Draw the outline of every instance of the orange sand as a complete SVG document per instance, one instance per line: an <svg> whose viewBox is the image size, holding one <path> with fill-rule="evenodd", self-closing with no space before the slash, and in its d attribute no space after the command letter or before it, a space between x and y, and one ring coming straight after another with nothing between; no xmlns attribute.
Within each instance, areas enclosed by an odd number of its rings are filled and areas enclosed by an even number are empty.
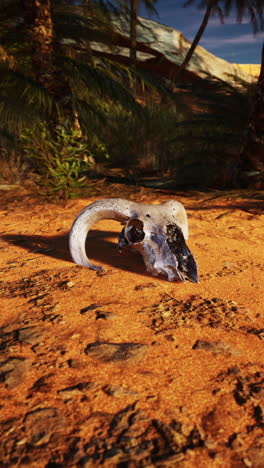
<svg viewBox="0 0 264 468"><path fill-rule="evenodd" d="M44 202L25 192L1 193L1 268L0 391L1 423L0 466L61 467L155 467L263 467L264 453L264 312L263 194L216 193L174 194L115 185L103 186L98 196L69 202L66 207ZM115 244L121 226L115 221L102 221L90 232L87 248L91 260L105 267L102 274L74 265L69 254L67 235L73 220L82 208L95 200L106 196L117 196L147 203L176 199L184 204L188 212L190 235L188 245L198 261L200 283L171 283L147 274L141 257L137 254L117 255Z"/></svg>

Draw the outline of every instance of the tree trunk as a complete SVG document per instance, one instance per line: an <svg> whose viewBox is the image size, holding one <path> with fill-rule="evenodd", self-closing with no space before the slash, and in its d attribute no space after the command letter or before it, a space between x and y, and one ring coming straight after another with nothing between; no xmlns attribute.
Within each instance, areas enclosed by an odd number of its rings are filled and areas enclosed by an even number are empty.
<svg viewBox="0 0 264 468"><path fill-rule="evenodd" d="M181 73L187 66L189 63L200 40L208 23L209 18L211 14L212 10L216 4L217 0L211 0L208 5L205 12L202 22L192 42L191 46L186 55L182 63L179 68L175 73L171 80L171 87L172 85L172 88L176 81L180 79Z"/></svg>
<svg viewBox="0 0 264 468"><path fill-rule="evenodd" d="M138 4L138 0L130 0L130 63L132 68L136 68L136 54L137 36L136 27L137 29L137 24Z"/></svg>
<svg viewBox="0 0 264 468"><path fill-rule="evenodd" d="M56 120L59 116L57 111L59 106L63 111L64 116L68 122L72 119L71 93L70 88L64 78L63 73L57 59L58 45L56 41L53 24L51 2L51 0L22 0L22 4L24 11L24 15L28 39L31 47L31 55L32 73L37 82L45 88L53 99L54 104L52 114L52 118Z"/></svg>
<svg viewBox="0 0 264 468"><path fill-rule="evenodd" d="M250 187L258 189L264 189L264 44L263 42L262 53L261 68L256 91L248 124L240 152L240 170L239 175L240 181L244 187Z"/></svg>

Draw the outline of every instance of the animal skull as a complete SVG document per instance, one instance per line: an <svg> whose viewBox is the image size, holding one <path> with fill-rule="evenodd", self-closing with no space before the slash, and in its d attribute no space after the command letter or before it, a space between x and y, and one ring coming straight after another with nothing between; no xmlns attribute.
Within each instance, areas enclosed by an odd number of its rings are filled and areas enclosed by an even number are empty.
<svg viewBox="0 0 264 468"><path fill-rule="evenodd" d="M138 250L142 255L148 272L155 276L160 275L165 275L169 281L183 281L187 279L193 282L198 282L197 264L185 241L188 237L188 227L186 211L181 203L172 200L158 205L152 205L134 202L118 198L110 198L94 202L83 209L76 218L72 226L69 237L70 249L73 260L78 264L96 270L102 270L102 268L92 264L86 256L85 243L88 232L92 225L103 219L112 219L121 222L124 226L119 238L118 245L119 253L128 247Z"/></svg>

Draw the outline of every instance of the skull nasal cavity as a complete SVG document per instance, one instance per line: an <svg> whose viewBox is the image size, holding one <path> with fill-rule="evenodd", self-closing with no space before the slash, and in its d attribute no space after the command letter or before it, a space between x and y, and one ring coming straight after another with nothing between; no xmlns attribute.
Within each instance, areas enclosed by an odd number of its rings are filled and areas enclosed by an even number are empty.
<svg viewBox="0 0 264 468"><path fill-rule="evenodd" d="M144 239L145 235L144 231L143 230L143 222L138 219L134 218L136 219L131 219L127 224L126 236L128 241L131 243L135 243L140 242Z"/></svg>

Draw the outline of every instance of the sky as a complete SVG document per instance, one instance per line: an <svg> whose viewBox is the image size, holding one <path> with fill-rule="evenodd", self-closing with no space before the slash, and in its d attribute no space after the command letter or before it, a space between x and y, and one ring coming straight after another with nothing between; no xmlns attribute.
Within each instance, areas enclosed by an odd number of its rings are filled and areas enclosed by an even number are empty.
<svg viewBox="0 0 264 468"><path fill-rule="evenodd" d="M245 18L241 24L236 23L236 15L233 14L224 20L226 24L221 24L219 18L215 16L211 18L201 39L199 45L203 47L215 55L233 63L250 64L261 64L261 52L264 39L264 32L260 32L254 35L252 26L249 21ZM141 6L140 15L176 29L182 32L185 37L191 41L199 28L203 17L204 10L199 10L194 4L183 9L180 2L175 0L156 0L155 7L159 15L152 15L149 17L144 8Z"/></svg>

